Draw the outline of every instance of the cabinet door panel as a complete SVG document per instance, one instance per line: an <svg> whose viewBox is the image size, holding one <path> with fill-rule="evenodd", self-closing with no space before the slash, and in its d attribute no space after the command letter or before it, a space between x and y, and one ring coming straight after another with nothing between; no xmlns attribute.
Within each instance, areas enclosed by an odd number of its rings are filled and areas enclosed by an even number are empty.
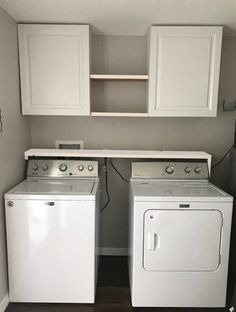
<svg viewBox="0 0 236 312"><path fill-rule="evenodd" d="M19 25L19 39L22 92L22 109L24 114L59 115L89 115L89 30L88 26L50 25Z"/></svg>
<svg viewBox="0 0 236 312"><path fill-rule="evenodd" d="M221 47L222 27L153 27L151 31L150 38L149 103L149 115L158 116L190 116L194 117L201 116L216 116L217 106L219 72Z"/></svg>

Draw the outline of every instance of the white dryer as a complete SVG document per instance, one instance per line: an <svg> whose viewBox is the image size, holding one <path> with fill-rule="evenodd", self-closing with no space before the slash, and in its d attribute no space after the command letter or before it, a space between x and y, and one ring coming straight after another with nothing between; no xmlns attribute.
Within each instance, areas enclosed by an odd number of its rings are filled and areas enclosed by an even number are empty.
<svg viewBox="0 0 236 312"><path fill-rule="evenodd" d="M97 261L99 210L98 200L99 196L98 162L90 161L35 159L29 161L27 179L5 194L5 203L8 259L9 287L10 302L57 302L80 303L93 303L95 299L95 294L97 270Z"/></svg>
<svg viewBox="0 0 236 312"><path fill-rule="evenodd" d="M207 161L186 160L179 160L138 163L132 163L132 176L130 184L130 249L129 270L132 305L136 307L224 307L226 298L228 262L230 238L232 209L232 197L208 182L209 170Z"/></svg>

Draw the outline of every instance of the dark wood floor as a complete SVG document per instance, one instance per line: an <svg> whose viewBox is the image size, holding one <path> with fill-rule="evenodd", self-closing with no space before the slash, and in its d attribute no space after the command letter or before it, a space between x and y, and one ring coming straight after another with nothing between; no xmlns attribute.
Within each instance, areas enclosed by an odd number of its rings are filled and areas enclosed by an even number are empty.
<svg viewBox="0 0 236 312"><path fill-rule="evenodd" d="M229 310L227 309L195 309L184 308L186 309L178 308L132 308L130 300L130 295L128 278L127 261L127 257L101 257L98 279L98 285L96 297L96 303L92 305L84 304L40 304L18 303L11 303L6 310L6 312L127 312L131 311L142 312L186 312L190 311L197 312L224 312Z"/></svg>

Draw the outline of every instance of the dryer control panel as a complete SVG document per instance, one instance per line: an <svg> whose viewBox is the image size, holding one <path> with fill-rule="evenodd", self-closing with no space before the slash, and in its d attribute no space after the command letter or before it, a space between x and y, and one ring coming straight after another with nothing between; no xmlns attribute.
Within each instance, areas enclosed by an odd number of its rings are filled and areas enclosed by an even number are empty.
<svg viewBox="0 0 236 312"><path fill-rule="evenodd" d="M28 164L27 175L29 177L41 177L58 178L62 177L63 178L78 178L83 177L87 178L92 177L98 177L98 161L82 160L66 160L44 159L31 159Z"/></svg>
<svg viewBox="0 0 236 312"><path fill-rule="evenodd" d="M179 161L181 160L168 161L164 161L150 162L136 162L132 163L132 178L143 179L195 179L209 179L209 174L207 162L193 161Z"/></svg>

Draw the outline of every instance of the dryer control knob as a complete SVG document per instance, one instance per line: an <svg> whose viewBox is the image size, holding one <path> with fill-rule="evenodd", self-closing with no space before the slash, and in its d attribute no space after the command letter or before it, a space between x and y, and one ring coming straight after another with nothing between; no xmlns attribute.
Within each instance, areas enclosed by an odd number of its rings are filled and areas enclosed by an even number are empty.
<svg viewBox="0 0 236 312"><path fill-rule="evenodd" d="M94 167L93 169L93 165L88 165L88 171L93 171Z"/></svg>
<svg viewBox="0 0 236 312"><path fill-rule="evenodd" d="M166 173L171 174L174 172L174 167L173 166L170 166L166 167L165 171L166 169Z"/></svg>
<svg viewBox="0 0 236 312"><path fill-rule="evenodd" d="M201 172L202 168L201 167L197 167L194 169L195 173L199 174Z"/></svg>
<svg viewBox="0 0 236 312"><path fill-rule="evenodd" d="M192 169L191 167L186 167L185 170L186 173L190 173Z"/></svg>
<svg viewBox="0 0 236 312"><path fill-rule="evenodd" d="M84 166L83 165L79 165L78 168L79 171L83 171L84 170Z"/></svg>
<svg viewBox="0 0 236 312"><path fill-rule="evenodd" d="M67 170L67 165L65 163L61 163L63 164L60 164L59 169L62 173L63 172Z"/></svg>
<svg viewBox="0 0 236 312"><path fill-rule="evenodd" d="M32 169L35 171L37 171L39 168L38 164L34 163L32 166Z"/></svg>
<svg viewBox="0 0 236 312"><path fill-rule="evenodd" d="M47 164L43 164L42 169L45 171L49 170L48 169L48 165Z"/></svg>

